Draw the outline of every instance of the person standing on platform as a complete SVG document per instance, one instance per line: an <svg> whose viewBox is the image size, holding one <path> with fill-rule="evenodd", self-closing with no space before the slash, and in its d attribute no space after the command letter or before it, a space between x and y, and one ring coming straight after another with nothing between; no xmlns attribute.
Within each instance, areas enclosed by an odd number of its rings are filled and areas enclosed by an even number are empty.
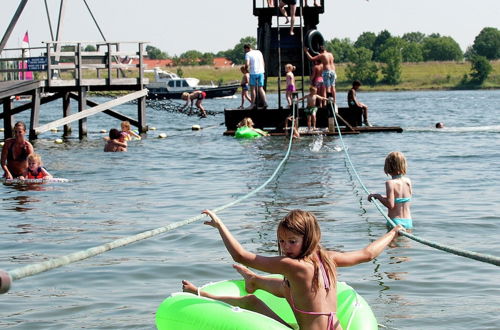
<svg viewBox="0 0 500 330"><path fill-rule="evenodd" d="M13 179L21 176L28 167L28 156L34 152L34 149L31 143L25 139L26 130L26 126L24 122L20 121L14 125L14 133L15 137L6 139L1 152L1 165L4 172L4 178L9 179Z"/></svg>
<svg viewBox="0 0 500 330"><path fill-rule="evenodd" d="M319 60L323 65L323 70L322 75L323 79L323 83L326 89L327 94L330 93L336 103L336 92L335 88L336 74L335 69L334 58L333 54L326 50L323 44L320 48L319 54L315 56L311 56L309 52L308 48L304 48L305 53L308 59L312 61Z"/></svg>
<svg viewBox="0 0 500 330"><path fill-rule="evenodd" d="M257 107L257 104L263 104L263 108L267 108L267 101L265 92L264 87L264 83L265 65L263 56L261 51L252 49L249 44L244 44L245 58L245 66L248 70L250 74L251 101L251 105L246 109L253 109Z"/></svg>
<svg viewBox="0 0 500 330"><path fill-rule="evenodd" d="M289 22L288 15L284 7L288 4L290 11L290 35L294 35L294 31L295 14L296 10L297 2L296 0L280 0L279 4L279 8L282 14L286 19L285 25Z"/></svg>

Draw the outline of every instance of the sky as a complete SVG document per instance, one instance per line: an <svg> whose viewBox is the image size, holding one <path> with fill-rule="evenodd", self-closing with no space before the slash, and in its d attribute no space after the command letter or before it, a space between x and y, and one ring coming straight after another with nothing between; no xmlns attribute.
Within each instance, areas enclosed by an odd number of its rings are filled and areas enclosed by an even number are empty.
<svg viewBox="0 0 500 330"><path fill-rule="evenodd" d="M253 0L218 0L212 1L191 0L86 0L100 27L108 41L145 41L170 55L179 55L188 50L197 50L203 52L216 52L233 48L242 37L251 36L256 37L257 27L257 18L252 13ZM326 40L337 38L349 38L354 42L362 32L378 32L386 29L394 36L401 36L407 32L438 33L444 36L451 36L464 50L473 44L475 38L484 27L500 28L500 0L420 0L416 1L402 0L325 0L325 13L321 15L318 29ZM29 0L7 44L7 48L19 47L26 31L29 33L31 47L43 46L42 41L50 41L50 30L43 0ZM85 5L83 0L67 0L67 5L61 40L70 41L93 41L102 39ZM0 32L3 36L19 4L20 0L1 0L2 6L0 13ZM52 25L55 31L60 0L47 0L51 14ZM256 0L259 5L265 0Z"/></svg>

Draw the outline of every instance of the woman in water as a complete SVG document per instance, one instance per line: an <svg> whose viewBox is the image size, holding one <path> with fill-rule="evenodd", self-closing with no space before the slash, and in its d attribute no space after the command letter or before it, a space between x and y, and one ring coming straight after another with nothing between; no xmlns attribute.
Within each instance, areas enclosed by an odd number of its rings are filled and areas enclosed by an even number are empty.
<svg viewBox="0 0 500 330"><path fill-rule="evenodd" d="M17 178L22 175L26 168L28 168L28 156L34 152L32 144L25 139L26 129L26 125L21 120L14 125L14 133L15 137L6 140L2 149L1 158L1 165L4 172L4 178L9 179Z"/></svg>

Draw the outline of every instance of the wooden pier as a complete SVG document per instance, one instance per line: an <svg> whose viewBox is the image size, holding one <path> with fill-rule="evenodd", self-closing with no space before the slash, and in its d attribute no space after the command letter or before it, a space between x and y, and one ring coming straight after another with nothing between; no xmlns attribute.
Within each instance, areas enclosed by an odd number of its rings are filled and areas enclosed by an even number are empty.
<svg viewBox="0 0 500 330"><path fill-rule="evenodd" d="M87 118L95 114L102 112L120 120L127 120L133 125L137 127L140 133L146 132L148 128L146 124L145 105L147 90L144 86L149 81L144 78L143 63L143 46L146 42L95 42L60 41L46 43L46 52L41 56L36 57L0 58L0 64L5 63L0 67L12 67L7 69L0 69L0 75L4 74L24 77L27 71L33 71L37 80L22 80L0 81L0 102L3 106L3 111L0 115L4 122L5 137L12 137L12 128L14 115L27 110L31 110L29 129L29 139L36 139L39 134L60 126L64 126L64 136L71 135L71 122L78 121L79 139L87 136ZM40 126L40 119L43 114L41 110L41 105L62 98L62 118ZM86 98L89 91L126 91L128 94L102 104L98 104ZM137 99L137 119L131 118L116 111L111 108ZM30 99L28 103L14 107L11 100L28 95ZM135 65L122 63L121 59L127 57L139 57L139 64ZM125 44L135 46L137 50L133 51L121 51L120 47ZM77 112L72 115L70 103L72 99L77 101ZM93 51L84 51L86 45L92 45L98 48ZM134 73L134 78L126 77L126 69L129 74Z"/></svg>

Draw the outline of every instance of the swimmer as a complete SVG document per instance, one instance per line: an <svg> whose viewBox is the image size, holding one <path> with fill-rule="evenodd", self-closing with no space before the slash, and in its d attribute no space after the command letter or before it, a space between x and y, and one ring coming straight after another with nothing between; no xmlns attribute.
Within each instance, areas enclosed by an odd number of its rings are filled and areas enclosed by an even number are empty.
<svg viewBox="0 0 500 330"><path fill-rule="evenodd" d="M401 224L406 229L413 229L410 207L410 205L412 194L412 184L410 179L405 176L407 171L407 162L405 156L400 152L390 152L385 160L384 172L392 177L391 179L386 181L386 196L379 194L370 194L368 197L368 201L375 199L379 200L388 210L388 217L394 221L397 225Z"/></svg>
<svg viewBox="0 0 500 330"><path fill-rule="evenodd" d="M129 121L122 121L121 124L121 131L127 134L126 135L125 141L129 141L133 139L141 140L141 136L136 133L132 130L131 129L131 125Z"/></svg>
<svg viewBox="0 0 500 330"><path fill-rule="evenodd" d="M248 295L242 297L238 296L220 296L203 291L187 280L182 281L183 291L214 299L268 316L285 325L290 326L275 313L261 300L252 293L258 289L264 290L278 297L285 298L291 307L300 329L323 329L338 330L342 329L336 314L337 310L337 267L351 266L372 260L382 252L398 234L402 227L397 226L360 250L348 252L329 251L321 246L321 232L319 224L313 213L301 210L292 210L278 223L277 234L279 255L270 257L256 254L246 250L236 239L218 216L210 210L205 210L201 213L208 215L212 219L203 223L217 229L229 253L234 261L264 272L274 274L282 274L284 278L269 278L257 274L247 268L240 265L233 266L243 277Z"/></svg>
<svg viewBox="0 0 500 330"><path fill-rule="evenodd" d="M22 180L27 179L48 179L53 177L43 166L40 154L32 153L27 157L28 164L28 168L24 171L23 175L18 178Z"/></svg>
<svg viewBox="0 0 500 330"><path fill-rule="evenodd" d="M9 179L17 178L22 175L28 166L28 162L27 159L30 154L34 153L34 149L31 143L25 139L26 130L26 126L24 122L20 121L14 125L14 136L16 137L6 139L2 148L1 159L1 165L4 172L4 178Z"/></svg>
<svg viewBox="0 0 500 330"><path fill-rule="evenodd" d="M439 129L443 128L445 127L443 122L439 122L435 124L435 127Z"/></svg>

